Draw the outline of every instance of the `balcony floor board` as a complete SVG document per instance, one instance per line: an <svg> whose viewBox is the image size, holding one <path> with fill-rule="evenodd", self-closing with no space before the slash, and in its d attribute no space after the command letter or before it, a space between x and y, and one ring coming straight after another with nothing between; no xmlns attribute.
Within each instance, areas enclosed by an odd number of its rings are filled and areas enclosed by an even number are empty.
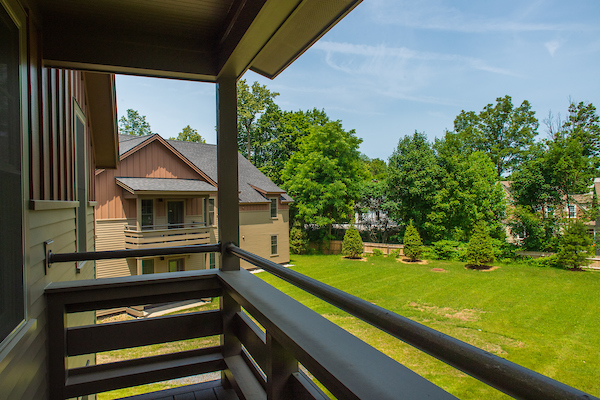
<svg viewBox="0 0 600 400"><path fill-rule="evenodd" d="M206 382L153 392L122 398L119 400L239 400L233 389L226 390L222 387L220 379Z"/></svg>

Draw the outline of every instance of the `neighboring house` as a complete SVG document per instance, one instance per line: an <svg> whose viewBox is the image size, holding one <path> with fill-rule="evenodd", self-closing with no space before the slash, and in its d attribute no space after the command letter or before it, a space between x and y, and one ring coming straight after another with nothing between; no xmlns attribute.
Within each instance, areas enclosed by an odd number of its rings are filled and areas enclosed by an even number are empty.
<svg viewBox="0 0 600 400"><path fill-rule="evenodd" d="M598 196L600 193L600 178L594 178L594 184L589 187L590 191L587 193L571 195L571 201L565 204L562 209L555 209L549 206L544 209L545 216L553 215L560 218L573 219L585 218L587 210L592 206L594 193ZM512 243L519 243L523 238L521 235L512 233L509 227L510 220L512 217L510 211L505 222L507 240ZM511 190L511 181L501 181L507 201L507 205L509 209L514 209L514 201ZM596 237L597 233L596 228L598 221L587 221L589 233Z"/></svg>
<svg viewBox="0 0 600 400"><path fill-rule="evenodd" d="M97 170L95 179L98 202L96 212L97 250L137 249L214 243L218 243L217 214L217 150L215 145L167 140L155 134L146 136L119 135L120 153L120 166L114 170ZM289 204L292 199L242 156L238 154L240 225L240 247L277 263L289 263ZM97 261L96 278L204 269L219 267L214 253L206 254L190 254L167 257L152 257ZM251 264L241 263L248 268Z"/></svg>

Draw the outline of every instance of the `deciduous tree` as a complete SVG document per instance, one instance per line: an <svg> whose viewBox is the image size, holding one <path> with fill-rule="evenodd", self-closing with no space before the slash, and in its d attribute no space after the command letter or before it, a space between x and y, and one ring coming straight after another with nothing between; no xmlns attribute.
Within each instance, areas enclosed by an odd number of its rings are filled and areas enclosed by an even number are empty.
<svg viewBox="0 0 600 400"><path fill-rule="evenodd" d="M206 143L205 139L199 134L197 130L190 127L190 125L185 126L176 138L170 138L170 140L174 140L191 142L202 143Z"/></svg>
<svg viewBox="0 0 600 400"><path fill-rule="evenodd" d="M282 174L282 180L287 191L295 201L294 206L301 221L331 228L331 223L347 221L352 214L353 206L359 195L359 184L366 177L359 158L358 146L363 141L355 136L355 132L343 130L340 121L326 123L324 127L312 126L310 134L302 139L299 150L293 154L287 163Z"/></svg>
<svg viewBox="0 0 600 400"><path fill-rule="evenodd" d="M151 130L150 124L146 120L146 116L140 115L138 111L131 109L126 110L126 115L122 116L119 120L119 133L122 134L140 136L150 135L154 133Z"/></svg>

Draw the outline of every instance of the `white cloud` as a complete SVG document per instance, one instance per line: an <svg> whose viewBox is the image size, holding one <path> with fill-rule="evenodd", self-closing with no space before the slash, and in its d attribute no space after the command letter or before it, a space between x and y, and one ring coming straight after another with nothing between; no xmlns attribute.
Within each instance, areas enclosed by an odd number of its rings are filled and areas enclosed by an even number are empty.
<svg viewBox="0 0 600 400"><path fill-rule="evenodd" d="M555 41L550 41L545 43L544 45L552 57L553 57L556 51L561 45L562 44L558 41L554 40Z"/></svg>
<svg viewBox="0 0 600 400"><path fill-rule="evenodd" d="M406 66L409 61L442 62L451 62L472 69L485 71L497 74L516 76L512 71L489 65L481 59L453 54L417 51L403 47L388 47L382 44L376 46L326 41L319 41L312 47L327 52L326 61L331 67L348 73L387 74L391 72L395 74ZM342 60L334 59L334 55L359 56L362 60L349 57Z"/></svg>
<svg viewBox="0 0 600 400"><path fill-rule="evenodd" d="M530 5L524 4L511 15L503 17L492 16L475 13L468 13L446 4L447 2L438 0L420 1L416 2L412 0L402 1L395 0L393 1L370 1L370 9L374 19L379 23L422 29L451 31L469 33L504 32L572 31L587 31L598 30L598 26L592 26L579 23L554 23L530 21L524 19L530 14L534 19L538 13L532 12L532 8L545 7L539 2ZM507 11L511 8L507 6Z"/></svg>

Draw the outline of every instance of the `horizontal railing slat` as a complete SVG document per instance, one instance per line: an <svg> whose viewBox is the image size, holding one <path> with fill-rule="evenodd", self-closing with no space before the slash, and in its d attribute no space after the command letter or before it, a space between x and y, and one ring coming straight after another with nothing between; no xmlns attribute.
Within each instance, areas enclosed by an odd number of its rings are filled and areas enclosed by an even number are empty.
<svg viewBox="0 0 600 400"><path fill-rule="evenodd" d="M400 364L270 285L244 270L239 271L221 271L219 275L227 292L245 309L287 350L338 398L351 399L397 399L401 392L408 398L456 399L456 398Z"/></svg>
<svg viewBox="0 0 600 400"><path fill-rule="evenodd" d="M194 375L222 370L226 368L220 347L213 347L194 350L118 362L85 367L69 370L64 393L66 398L70 398L112 390Z"/></svg>
<svg viewBox="0 0 600 400"><path fill-rule="evenodd" d="M145 249L135 249L117 250L90 252L66 253L48 253L46 262L50 264L61 262L114 259L121 258L159 256L173 255L193 253L221 252L221 244L203 244L201 245L179 246Z"/></svg>
<svg viewBox="0 0 600 400"><path fill-rule="evenodd" d="M76 312L89 311L127 306L178 301L219 296L222 292L222 288L214 270L201 270L197 271L175 272L128 277L110 278L52 283L46 287L45 294L48 299L58 304L64 304L67 312Z"/></svg>
<svg viewBox="0 0 600 400"><path fill-rule="evenodd" d="M555 400L574 399L593 399L597 398L552 379L425 326L330 286L241 249L233 244L228 244L226 250L259 267L374 326L462 371L491 386L496 388L515 398L536 400L541 399Z"/></svg>
<svg viewBox="0 0 600 400"><path fill-rule="evenodd" d="M187 314L157 317L142 320L124 321L77 327L67 329L67 356L73 356L162 343L222 334L223 330L221 310L211 310Z"/></svg>

